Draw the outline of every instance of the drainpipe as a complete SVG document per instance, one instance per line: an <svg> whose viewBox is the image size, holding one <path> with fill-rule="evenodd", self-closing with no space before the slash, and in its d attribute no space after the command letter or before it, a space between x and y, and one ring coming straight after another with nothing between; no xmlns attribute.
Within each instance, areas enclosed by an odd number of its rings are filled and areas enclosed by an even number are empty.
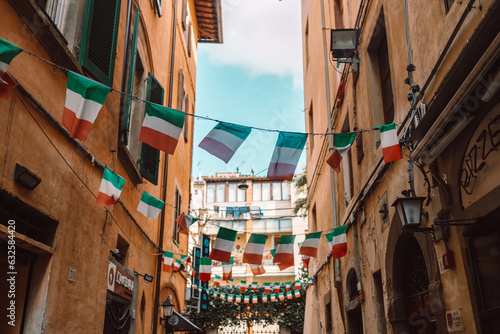
<svg viewBox="0 0 500 334"><path fill-rule="evenodd" d="M323 33L324 64L325 78L325 84L327 108L328 130L329 133L328 138L329 153L332 154L334 150L333 142L332 127L332 112L330 92L329 73L328 65L329 63L328 55L327 38L326 36L327 32L325 24L325 19L324 0L321 0L321 14ZM329 168L330 172L330 186L332 202L332 210L333 226L337 228L336 196L335 189L335 185L334 172L332 168ZM339 259L335 259L335 265L334 269L335 273L335 286L341 282L340 271L340 263Z"/></svg>
<svg viewBox="0 0 500 334"><path fill-rule="evenodd" d="M176 28L177 0L175 0L173 5L172 32L172 41L171 52L169 88L168 102L168 106L170 109L172 105L173 77L173 73L176 37ZM162 258L162 254L159 253L157 263L157 275L155 297L154 302L153 325L152 333L157 334L158 313L159 305L159 297L161 286ZM162 193L162 201L166 202L167 183L168 171L168 156L165 152L164 157ZM161 213L160 218L159 247L161 253L163 249L163 245L165 222L166 206L164 206Z"/></svg>

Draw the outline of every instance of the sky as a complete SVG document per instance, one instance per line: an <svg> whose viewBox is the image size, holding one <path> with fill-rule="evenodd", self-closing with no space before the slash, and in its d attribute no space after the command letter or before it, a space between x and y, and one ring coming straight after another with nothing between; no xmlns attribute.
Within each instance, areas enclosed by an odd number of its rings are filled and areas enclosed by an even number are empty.
<svg viewBox="0 0 500 334"><path fill-rule="evenodd" d="M223 36L223 44L198 44L197 80L195 113L222 121L244 125L283 131L304 132L304 116L300 0L222 0ZM251 174L252 165L254 173L265 177L278 136L278 132L266 132L253 129L250 135L227 164L197 146L217 123L197 118L194 128L193 176L204 175L213 175L217 172L234 172L238 168L241 173ZM298 164L297 173L305 163L305 150Z"/></svg>

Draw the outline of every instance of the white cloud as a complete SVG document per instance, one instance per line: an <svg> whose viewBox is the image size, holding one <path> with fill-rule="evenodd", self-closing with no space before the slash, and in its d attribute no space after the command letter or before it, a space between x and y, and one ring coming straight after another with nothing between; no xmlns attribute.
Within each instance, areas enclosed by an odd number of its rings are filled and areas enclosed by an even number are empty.
<svg viewBox="0 0 500 334"><path fill-rule="evenodd" d="M216 65L233 65L245 68L252 74L257 75L267 74L276 75L291 75L295 78L293 83L296 89L298 83L302 84L302 50L301 29L300 0L222 0L223 22L223 37L224 43L220 45L200 45L200 52L208 54L210 62Z"/></svg>

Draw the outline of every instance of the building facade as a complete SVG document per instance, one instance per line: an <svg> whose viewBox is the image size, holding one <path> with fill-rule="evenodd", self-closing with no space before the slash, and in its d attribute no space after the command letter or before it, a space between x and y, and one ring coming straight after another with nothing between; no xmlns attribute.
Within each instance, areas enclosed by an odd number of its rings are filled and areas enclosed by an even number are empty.
<svg viewBox="0 0 500 334"><path fill-rule="evenodd" d="M500 204L496 199L500 190L498 135L500 99L499 86L499 1L458 1L323 0L302 2L302 19L306 121L307 132L328 133L330 122L333 133L357 132L353 145L342 161L340 173L333 172L326 161L334 149L327 137L310 136L307 145L309 231L322 231L347 224L347 255L335 261L324 238L320 243L317 260L309 264L309 275L315 278L316 285L308 290L305 327L308 333L495 333L498 327L500 299L495 289L500 269L498 221ZM332 29L358 29L359 43L354 54L349 60L360 63L340 63L332 59L330 33ZM415 231L404 227L393 205L397 198L410 195L413 185L417 197L424 197L421 227ZM380 134L374 127L395 122L398 136L404 151L403 159L388 163L383 161Z"/></svg>
<svg viewBox="0 0 500 334"><path fill-rule="evenodd" d="M186 278L184 274L162 272L162 251L170 251L179 256L188 252L188 239L179 233L175 222L176 211L188 209L189 204L193 127L193 117L187 117L174 154L169 156L139 141L138 137L147 104L144 100L193 114L196 82L197 42L222 42L220 1L152 1L2 0L0 4L3 19L0 25L0 37L26 51L14 58L3 78L8 84L17 83L6 99L0 99L1 130L0 149L2 155L0 185L0 265L2 280L1 309L7 310L8 320L0 323L0 333L155 333L164 331L157 306L170 297L178 313L184 309ZM66 93L67 70L86 76L112 88L85 141L71 138L62 121ZM126 180L118 202L106 208L95 204L105 166ZM148 218L136 210L144 191L164 201L165 205L157 219ZM29 183L29 175L42 181L37 185Z"/></svg>

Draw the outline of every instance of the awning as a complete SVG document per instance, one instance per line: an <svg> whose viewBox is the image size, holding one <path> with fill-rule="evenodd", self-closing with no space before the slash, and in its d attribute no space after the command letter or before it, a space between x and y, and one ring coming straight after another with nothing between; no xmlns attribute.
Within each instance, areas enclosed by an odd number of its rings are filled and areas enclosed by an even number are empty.
<svg viewBox="0 0 500 334"><path fill-rule="evenodd" d="M202 330L195 325L186 318L174 310L173 314L169 319L168 317L167 323L169 327L174 329L174 331L187 332L201 332Z"/></svg>

